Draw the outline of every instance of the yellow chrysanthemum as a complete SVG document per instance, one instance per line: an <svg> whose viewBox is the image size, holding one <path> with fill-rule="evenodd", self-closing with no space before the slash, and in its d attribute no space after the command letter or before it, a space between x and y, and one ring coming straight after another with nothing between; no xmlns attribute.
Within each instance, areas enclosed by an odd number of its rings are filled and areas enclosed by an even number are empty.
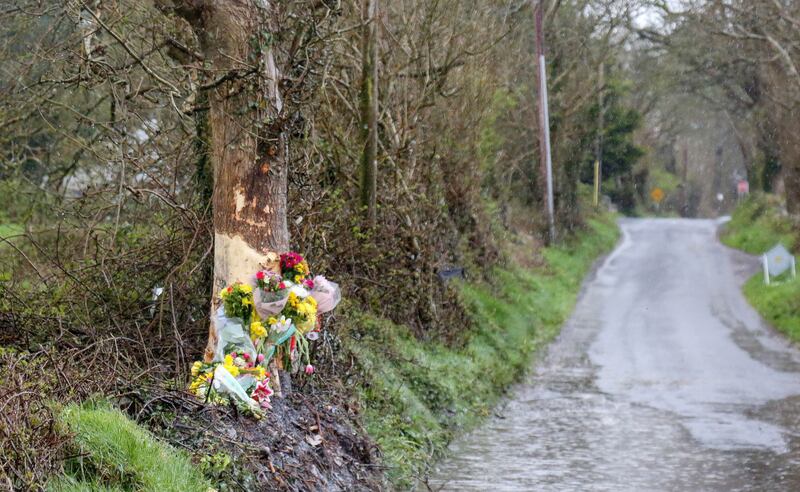
<svg viewBox="0 0 800 492"><path fill-rule="evenodd" d="M250 324L250 334L252 339L257 339L262 338L266 336L267 332L261 322L256 321Z"/></svg>
<svg viewBox="0 0 800 492"><path fill-rule="evenodd" d="M252 288L250 285L246 284L241 284L239 288L240 288L241 291L247 294L251 293L252 292Z"/></svg>
<svg viewBox="0 0 800 492"><path fill-rule="evenodd" d="M224 288L220 291L219 296L219 297L224 299L228 294L227 288Z"/></svg>
<svg viewBox="0 0 800 492"><path fill-rule="evenodd" d="M243 306L251 306L253 305L253 301L252 299L248 297L244 297L241 302Z"/></svg>
<svg viewBox="0 0 800 492"><path fill-rule="evenodd" d="M274 317L270 317L268 320L268 324L271 325L273 325L277 323L277 319Z"/></svg>
<svg viewBox="0 0 800 492"><path fill-rule="evenodd" d="M192 392L197 393L201 386L202 386L210 380L212 376L212 373L207 373L197 376L192 382L189 387L189 390Z"/></svg>
<svg viewBox="0 0 800 492"><path fill-rule="evenodd" d="M239 375L239 368L234 365L233 359L231 355L226 355L225 357L223 366L231 375L235 377Z"/></svg>
<svg viewBox="0 0 800 492"><path fill-rule="evenodd" d="M200 361L196 361L192 366L191 370L191 374L193 377L197 377L199 373L202 366L202 364Z"/></svg>

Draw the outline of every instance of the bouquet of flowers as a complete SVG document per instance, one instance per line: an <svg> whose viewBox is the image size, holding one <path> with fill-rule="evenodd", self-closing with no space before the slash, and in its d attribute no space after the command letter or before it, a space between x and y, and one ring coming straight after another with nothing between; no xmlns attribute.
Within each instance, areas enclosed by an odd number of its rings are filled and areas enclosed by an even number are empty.
<svg viewBox="0 0 800 492"><path fill-rule="evenodd" d="M247 324L252 316L254 307L253 288L249 285L237 281L236 283L222 290L219 295L222 300L225 311L225 315L229 318L236 318L241 319L244 324Z"/></svg>
<svg viewBox="0 0 800 492"><path fill-rule="evenodd" d="M282 277L278 274L266 271L260 271L255 274L256 282L256 289L254 299L256 309L259 315L263 318L280 313L283 309L288 299L289 291L287 283L283 281Z"/></svg>
<svg viewBox="0 0 800 492"><path fill-rule="evenodd" d="M264 355L260 354L255 358L246 352L240 353L234 351L224 356L223 362L207 364L197 361L192 367L192 380L189 387L190 392L210 403L222 403L226 401L225 395L245 409L250 411L257 415L270 408L270 398L273 392L269 385L270 375L263 363L265 359Z"/></svg>
<svg viewBox="0 0 800 492"><path fill-rule="evenodd" d="M269 365L274 360L279 368L295 372L300 369L299 361L305 361L305 373L311 375L314 371L310 355L310 343L318 339L320 331L319 314L333 310L341 299L340 287L321 276L311 277L310 269L305 259L295 251L280 255L280 272L258 271L251 280L254 286L238 281L222 290L219 295L223 305L216 312L215 325L218 331L217 346L211 363L196 362L192 367L192 380L189 387L190 391L208 402L219 403L229 399L258 415L269 407L271 395Z"/></svg>

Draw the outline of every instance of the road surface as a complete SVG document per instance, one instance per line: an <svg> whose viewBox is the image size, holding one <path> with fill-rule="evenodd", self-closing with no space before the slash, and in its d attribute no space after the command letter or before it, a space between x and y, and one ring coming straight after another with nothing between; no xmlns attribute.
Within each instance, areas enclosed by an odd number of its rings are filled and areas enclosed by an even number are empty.
<svg viewBox="0 0 800 492"><path fill-rule="evenodd" d="M434 489L489 491L603 491L800 490L800 352L763 323L739 292L744 279L759 269L757 260L723 246L716 239L717 222L709 220L665 219L622 220L623 240L588 281L572 316L528 380L516 388L512 396L485 425L452 444L450 457L440 464L431 482Z"/></svg>

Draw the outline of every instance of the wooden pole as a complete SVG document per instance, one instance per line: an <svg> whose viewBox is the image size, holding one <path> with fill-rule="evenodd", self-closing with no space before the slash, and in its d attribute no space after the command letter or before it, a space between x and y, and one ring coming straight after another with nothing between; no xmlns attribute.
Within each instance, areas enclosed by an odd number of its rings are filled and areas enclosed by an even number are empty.
<svg viewBox="0 0 800 492"><path fill-rule="evenodd" d="M534 9L537 61L538 68L537 72L539 92L539 124L540 146L540 161L546 184L545 192L549 230L549 235L548 239L550 244L555 243L556 235L554 213L553 182L550 136L545 56L544 51L543 18L544 0L535 3L535 0L530 0Z"/></svg>
<svg viewBox="0 0 800 492"><path fill-rule="evenodd" d="M593 204L596 209L599 204L600 177L600 163L599 159L595 160L594 167L594 183Z"/></svg>
<svg viewBox="0 0 800 492"><path fill-rule="evenodd" d="M604 62L601 62L598 71L598 83L599 87L598 94L598 132L596 142L595 182L594 205L596 208L599 203L599 198L602 176L602 158L603 142L604 120L604 99L603 95L604 87Z"/></svg>
<svg viewBox="0 0 800 492"><path fill-rule="evenodd" d="M378 0L364 0L362 13L364 25L362 35L362 57L361 116L361 132L364 144L361 162L360 189L361 204L365 211L366 218L370 227L374 227L376 219L377 174L378 127L378 64L377 41L378 31L377 26L378 20L377 16Z"/></svg>

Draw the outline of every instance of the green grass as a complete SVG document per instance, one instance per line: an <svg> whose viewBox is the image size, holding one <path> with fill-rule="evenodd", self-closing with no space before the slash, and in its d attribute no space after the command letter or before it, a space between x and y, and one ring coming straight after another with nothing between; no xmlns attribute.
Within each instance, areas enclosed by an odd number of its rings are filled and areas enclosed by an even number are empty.
<svg viewBox="0 0 800 492"><path fill-rule="evenodd" d="M4 238L16 235L21 233L25 230L23 227L17 224L9 223L0 223L0 238Z"/></svg>
<svg viewBox="0 0 800 492"><path fill-rule="evenodd" d="M782 216L778 212L779 202L776 197L768 195L755 195L740 204L734 212L721 238L725 244L752 254L761 254L780 242L797 255L798 235L792 232L791 218ZM743 289L745 296L762 317L794 342L800 342L800 280L784 275L768 286L763 283L763 273L758 273L748 280Z"/></svg>
<svg viewBox="0 0 800 492"><path fill-rule="evenodd" d="M778 212L778 203L775 197L767 195L753 195L740 204L733 213L731 219L722 235L722 240L724 244L751 254L762 254L780 242L791 251L796 246L797 234L792 232L791 222L786 217L782 217Z"/></svg>
<svg viewBox="0 0 800 492"><path fill-rule="evenodd" d="M744 287L744 293L751 305L770 323L794 342L800 342L800 279L783 278L781 283L774 283L768 286L763 283L763 274L757 274L748 280Z"/></svg>
<svg viewBox="0 0 800 492"><path fill-rule="evenodd" d="M367 430L377 441L383 453L389 476L398 488L407 488L415 478L425 475L432 459L438 457L452 438L487 415L509 386L530 369L533 354L555 336L573 308L583 278L597 257L612 248L618 237L617 227L610 217L591 220L589 229L569 244L544 250L546 266L534 271L515 269L496 269L494 287L481 283L462 283L458 289L472 316L466 344L456 349L438 342L420 341L407 328L370 315L348 311L349 322L363 334L357 338L343 336L348 350L354 355L366 377L358 390L364 404Z"/></svg>
<svg viewBox="0 0 800 492"><path fill-rule="evenodd" d="M72 477L61 477L48 484L48 490L54 492L124 492L125 489L117 487L109 487L95 480L89 481L79 481Z"/></svg>
<svg viewBox="0 0 800 492"><path fill-rule="evenodd" d="M211 488L185 453L179 451L157 440L147 431L137 425L118 410L106 405L87 403L81 406L71 404L60 413L60 421L72 434L77 457L69 460L66 466L67 476L54 481L48 488L54 491L79 491L86 490L203 492Z"/></svg>

